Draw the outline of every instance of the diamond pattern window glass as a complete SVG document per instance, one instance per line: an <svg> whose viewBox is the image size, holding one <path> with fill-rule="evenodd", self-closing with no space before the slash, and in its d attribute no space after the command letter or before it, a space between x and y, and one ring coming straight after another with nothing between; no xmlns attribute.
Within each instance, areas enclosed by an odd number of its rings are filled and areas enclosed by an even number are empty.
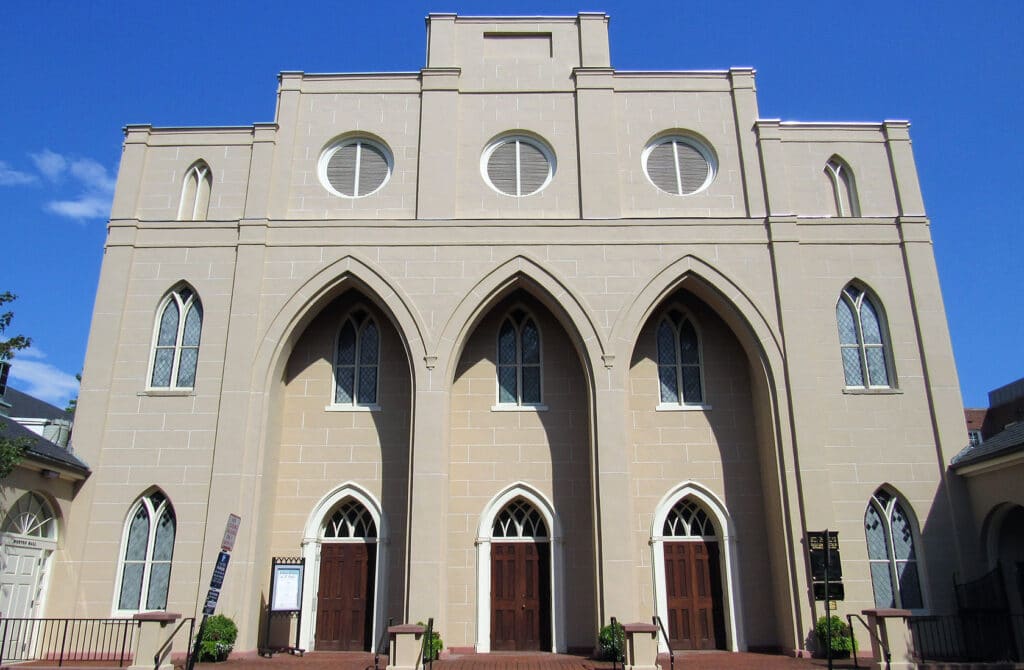
<svg viewBox="0 0 1024 670"><path fill-rule="evenodd" d="M377 405L380 338L378 326L366 310L360 308L352 311L343 321L338 333L335 357L334 376L334 405L371 406Z"/></svg>
<svg viewBox="0 0 1024 670"><path fill-rule="evenodd" d="M121 562L117 609L121 611L160 610L166 609L176 530L176 518L170 502L159 492L141 498L133 508L128 520Z"/></svg>
<svg viewBox="0 0 1024 670"><path fill-rule="evenodd" d="M190 289L184 287L172 291L161 304L155 329L149 386L155 389L189 389L195 386L202 327L203 310L197 295Z"/></svg>
<svg viewBox="0 0 1024 670"><path fill-rule="evenodd" d="M918 570L918 562L912 523L900 499L881 488L872 498L865 513L865 530L873 589L876 607L914 609L924 607Z"/></svg>
<svg viewBox="0 0 1024 670"><path fill-rule="evenodd" d="M891 359L888 349L886 328L874 299L858 286L850 284L844 289L836 306L836 315L845 383L846 387L877 388L891 388Z"/></svg>
<svg viewBox="0 0 1024 670"><path fill-rule="evenodd" d="M678 310L672 309L660 320L657 331L658 369L660 400L662 404L703 405L703 390L700 345L698 334L693 322Z"/></svg>
<svg viewBox="0 0 1024 670"><path fill-rule="evenodd" d="M534 320L524 310L516 308L503 321L498 331L497 357L498 404L535 405L542 403L541 352L541 339L539 330Z"/></svg>

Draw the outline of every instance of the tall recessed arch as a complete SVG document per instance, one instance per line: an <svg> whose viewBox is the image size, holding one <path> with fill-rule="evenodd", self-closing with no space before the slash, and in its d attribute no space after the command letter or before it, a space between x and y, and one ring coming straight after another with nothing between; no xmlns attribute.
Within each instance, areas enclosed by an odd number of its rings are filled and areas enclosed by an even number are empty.
<svg viewBox="0 0 1024 670"><path fill-rule="evenodd" d="M726 639L726 648L735 651L744 650L746 645L740 604L741 600L738 549L733 521L724 503L709 489L697 482L687 481L675 486L663 496L654 511L650 539L656 612L663 621L667 621L668 615L665 566L665 541L673 538L664 533L666 522L678 504L683 501L694 501L707 515L721 544L721 573ZM663 638L659 638L659 645L662 651L668 651L667 644Z"/></svg>
<svg viewBox="0 0 1024 670"><path fill-rule="evenodd" d="M302 624L299 631L300 639L307 649L316 649L314 632L317 628L317 609L313 602L319 586L321 547L325 541L359 541L373 544L375 548L373 579L373 606L371 640L378 640L386 626L388 577L387 573L390 530L387 518L378 499L364 488L353 482L345 482L323 496L310 512L304 527L301 549L306 567L306 583L302 595ZM342 507L350 502L358 506L362 529L348 532L333 530L338 524L334 518Z"/></svg>
<svg viewBox="0 0 1024 670"><path fill-rule="evenodd" d="M546 543L550 546L551 639L553 652L565 653L567 649L565 631L566 606L564 588L563 528L552 502L542 493L528 484L520 481L509 485L496 494L485 506L481 514L476 537L477 573L477 609L475 650L479 653L491 652L491 588L492 542L495 538L494 531L495 521L502 512L519 499L541 514L548 535Z"/></svg>

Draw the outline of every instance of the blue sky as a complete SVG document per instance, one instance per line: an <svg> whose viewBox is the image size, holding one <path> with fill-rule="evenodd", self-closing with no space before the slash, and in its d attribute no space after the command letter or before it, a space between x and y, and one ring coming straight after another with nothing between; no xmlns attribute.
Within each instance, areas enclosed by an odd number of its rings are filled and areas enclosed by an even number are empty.
<svg viewBox="0 0 1024 670"><path fill-rule="evenodd" d="M11 373L14 386L60 405L77 392L74 374L82 369L124 124L149 123L157 126L242 125L273 120L277 72L416 71L424 65L426 13L572 15L580 11L606 11L610 16L612 65L624 70L756 68L761 117L809 121L874 121L909 118L965 404L985 407L989 390L1024 376L1024 311L1014 297L1024 274L1019 258L1024 244L1024 196L1017 159L1024 155L1024 134L1018 124L1024 102L1024 2L1013 0L974 3L954 2L619 2L324 2L265 2L57 2L43 0L6 4L0 32L0 114L7 132L0 133L0 197L4 226L0 289L17 293L14 322L5 335L20 333L33 337L33 349L19 353Z"/></svg>

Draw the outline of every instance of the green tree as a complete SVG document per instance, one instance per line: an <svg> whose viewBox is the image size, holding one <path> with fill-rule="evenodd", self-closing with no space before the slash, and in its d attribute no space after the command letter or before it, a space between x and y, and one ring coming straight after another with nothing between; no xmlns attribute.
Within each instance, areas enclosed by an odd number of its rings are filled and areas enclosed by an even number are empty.
<svg viewBox="0 0 1024 670"><path fill-rule="evenodd" d="M31 444L31 440L25 438L13 439L0 436L0 480L5 479L13 470ZM32 344L30 338L20 335L9 337L3 337L13 318L13 311L0 312L0 364L8 363L14 356L17 351L27 348ZM0 307L15 300L16 296L8 291L0 293ZM0 421L0 429L6 428L4 424Z"/></svg>

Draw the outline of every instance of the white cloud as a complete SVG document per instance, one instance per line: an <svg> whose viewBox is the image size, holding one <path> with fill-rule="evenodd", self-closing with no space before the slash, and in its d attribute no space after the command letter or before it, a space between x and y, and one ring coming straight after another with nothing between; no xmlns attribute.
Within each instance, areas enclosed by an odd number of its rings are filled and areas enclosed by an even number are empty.
<svg viewBox="0 0 1024 670"><path fill-rule="evenodd" d="M77 197L63 200L51 200L45 204L44 209L55 214L79 220L97 218L105 218L109 215L115 186L115 179L102 164L89 158L78 158L63 155L44 148L40 153L30 155L38 170L52 182L62 182L68 174L78 184L82 191Z"/></svg>
<svg viewBox="0 0 1024 670"><path fill-rule="evenodd" d="M19 382L11 384L24 392L60 407L64 407L69 399L78 395L79 383L75 376L67 373L44 361L46 355L36 350L28 349L20 353L11 361L10 378Z"/></svg>
<svg viewBox="0 0 1024 670"><path fill-rule="evenodd" d="M45 148L43 151L37 154L29 154L39 171L45 176L52 181L59 179L67 167L68 161L64 156Z"/></svg>
<svg viewBox="0 0 1024 670"><path fill-rule="evenodd" d="M36 181L36 176L31 174L22 172L8 166L6 162L0 161L0 186L12 186L28 184Z"/></svg>

